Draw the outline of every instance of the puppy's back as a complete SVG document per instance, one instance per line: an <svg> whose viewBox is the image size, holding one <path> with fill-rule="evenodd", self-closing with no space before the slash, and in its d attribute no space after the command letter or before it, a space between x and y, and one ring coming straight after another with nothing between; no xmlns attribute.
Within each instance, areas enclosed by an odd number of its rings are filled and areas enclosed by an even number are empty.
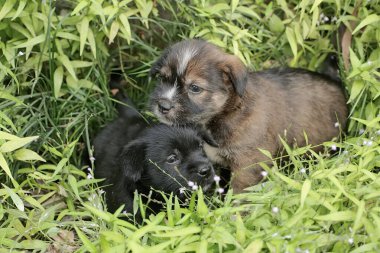
<svg viewBox="0 0 380 253"><path fill-rule="evenodd" d="M293 141L296 139L298 145L305 145L303 136L304 130L308 135L309 143L314 144L319 144L339 135L339 130L345 130L348 112L345 94L341 84L337 81L325 75L301 69L295 69L288 68L284 69L273 69L266 71L255 73L254 79L260 79L261 87L255 87L261 89L269 89L269 92L263 92L263 94L273 94L273 96L261 97L266 108L272 108L266 111L278 112L282 112L282 115L277 115L270 118L274 121L270 124L275 128L279 128L277 132L281 133L284 126L287 130L287 137L288 141Z"/></svg>

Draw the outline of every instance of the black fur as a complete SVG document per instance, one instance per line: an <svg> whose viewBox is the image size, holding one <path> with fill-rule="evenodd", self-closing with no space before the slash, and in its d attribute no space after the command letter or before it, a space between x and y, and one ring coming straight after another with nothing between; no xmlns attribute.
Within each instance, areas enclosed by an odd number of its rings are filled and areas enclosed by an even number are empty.
<svg viewBox="0 0 380 253"><path fill-rule="evenodd" d="M149 195L152 188L167 193L173 193L181 197L185 197L179 192L182 187L190 188L187 182L191 181L202 187L206 191L211 188L213 182L214 170L202 148L203 138L207 139L204 134L191 127L175 127L162 124L151 126L140 116L128 100L124 98L123 102L128 106L119 105L119 117L104 128L97 136L94 141L95 173L95 178L105 178L103 185L105 186L107 207L112 213L124 203L126 212L132 213L133 209L133 201L135 189L144 196ZM161 207L153 204L148 207L154 212ZM160 194L153 193L154 198L160 200ZM173 154L177 157L178 161L173 162ZM206 173L201 170L209 169Z"/></svg>

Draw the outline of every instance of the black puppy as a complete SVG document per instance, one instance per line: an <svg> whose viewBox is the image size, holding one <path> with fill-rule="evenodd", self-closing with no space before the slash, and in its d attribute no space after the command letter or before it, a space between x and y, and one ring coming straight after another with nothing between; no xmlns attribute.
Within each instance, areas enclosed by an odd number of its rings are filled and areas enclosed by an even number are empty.
<svg viewBox="0 0 380 253"><path fill-rule="evenodd" d="M95 178L106 178L102 183L105 187L108 210L113 212L123 204L125 205L125 211L129 213L133 212L133 198L136 190L144 196L149 195L152 188L165 193L173 193L183 199L182 189L200 186L205 191L210 190L213 184L214 170L203 149L203 142L206 138L201 133L190 127L174 127L161 124L150 126L134 108L126 97L121 100L127 105L118 105L119 117L104 128L97 136L94 141L95 171ZM153 203L148 206L153 211L158 211L159 207ZM152 196L158 200L162 195L154 192Z"/></svg>

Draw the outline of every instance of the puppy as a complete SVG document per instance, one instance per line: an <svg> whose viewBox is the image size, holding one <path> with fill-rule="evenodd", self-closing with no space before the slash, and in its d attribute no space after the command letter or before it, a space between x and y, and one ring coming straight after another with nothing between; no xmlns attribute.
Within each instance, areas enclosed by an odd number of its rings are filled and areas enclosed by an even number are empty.
<svg viewBox="0 0 380 253"><path fill-rule="evenodd" d="M122 101L128 105L118 105L119 117L103 129L96 137L94 141L95 173L95 178L105 178L104 184L106 193L106 201L109 211L113 212L123 204L125 205L125 211L131 213L133 209L134 192L137 190L143 197L152 194L152 198L158 201L162 201L162 195L155 191L149 192L153 189L167 193L173 193L183 199L182 189L189 188L189 181L202 188L205 192L211 189L215 175L213 167L203 149L203 139L208 139L191 127L173 127L162 124L150 126L131 105L127 98ZM158 211L162 206L153 203L147 206L154 212Z"/></svg>
<svg viewBox="0 0 380 253"><path fill-rule="evenodd" d="M150 99L151 109L161 122L168 124L198 123L208 130L220 147L205 146L208 157L215 162L221 163L231 168L233 174L231 183L235 192L241 192L244 188L256 184L262 180L261 169L257 164L268 159L259 149L267 150L275 157L283 148L279 137L283 138L294 145L301 146L308 144L317 145L338 136L341 129L345 129L348 112L345 95L339 83L324 75L300 69L272 69L260 72L250 72L236 56L225 53L216 46L201 40L186 40L169 47L151 68L151 74L157 77L158 81ZM304 133L308 134L306 142Z"/></svg>

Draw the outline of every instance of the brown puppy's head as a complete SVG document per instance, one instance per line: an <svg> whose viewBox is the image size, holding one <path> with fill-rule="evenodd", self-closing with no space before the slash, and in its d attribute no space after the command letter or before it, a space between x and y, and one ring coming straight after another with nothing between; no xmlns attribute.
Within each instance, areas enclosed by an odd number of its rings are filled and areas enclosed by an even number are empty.
<svg viewBox="0 0 380 253"><path fill-rule="evenodd" d="M236 99L243 96L247 80L247 70L243 63L235 56L227 54L222 51L217 47L203 40L186 40L175 44L167 49L152 67L151 71L151 75L157 78L157 85L151 96L150 103L153 111L161 122L168 124L175 124L194 123L205 124L215 116L231 107Z"/></svg>

